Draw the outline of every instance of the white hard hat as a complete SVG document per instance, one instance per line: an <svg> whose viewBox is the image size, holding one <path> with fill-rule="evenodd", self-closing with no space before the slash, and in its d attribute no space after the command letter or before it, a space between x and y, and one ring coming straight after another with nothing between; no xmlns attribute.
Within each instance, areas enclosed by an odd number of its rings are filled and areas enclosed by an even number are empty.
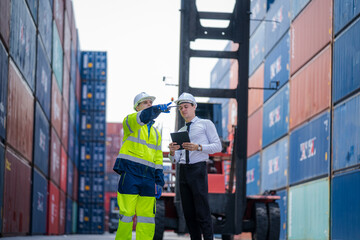
<svg viewBox="0 0 360 240"><path fill-rule="evenodd" d="M143 101L147 100L151 100L153 102L156 98L157 97L151 96L145 92L140 92L142 93L137 94L134 99L134 109L136 112L136 107Z"/></svg>
<svg viewBox="0 0 360 240"><path fill-rule="evenodd" d="M194 105L196 108L197 104L196 101L192 94L184 92L184 93L181 94L178 99L174 101L177 105L179 105L183 103L190 103Z"/></svg>

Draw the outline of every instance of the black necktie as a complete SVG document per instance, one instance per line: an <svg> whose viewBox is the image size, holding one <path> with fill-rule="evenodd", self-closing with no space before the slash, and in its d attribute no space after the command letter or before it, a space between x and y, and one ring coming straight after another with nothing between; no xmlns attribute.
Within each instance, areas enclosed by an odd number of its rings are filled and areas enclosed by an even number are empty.
<svg viewBox="0 0 360 240"><path fill-rule="evenodd" d="M186 155L186 164L189 164L189 151L187 150L185 151ZM187 124L186 122L187 128L187 132L191 131L190 130L190 126L192 122L188 122Z"/></svg>

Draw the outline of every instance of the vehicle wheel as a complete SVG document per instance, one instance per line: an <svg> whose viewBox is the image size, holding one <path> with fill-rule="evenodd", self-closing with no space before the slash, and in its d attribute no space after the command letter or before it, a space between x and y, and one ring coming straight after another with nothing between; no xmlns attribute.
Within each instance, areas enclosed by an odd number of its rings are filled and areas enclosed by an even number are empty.
<svg viewBox="0 0 360 240"><path fill-rule="evenodd" d="M232 235L222 235L222 240L234 240L234 236Z"/></svg>
<svg viewBox="0 0 360 240"><path fill-rule="evenodd" d="M255 228L253 232L252 233L252 239L255 240L265 240L267 239L268 227L268 223L267 208L265 203L259 202L255 202L253 208L253 219L255 224Z"/></svg>
<svg viewBox="0 0 360 240"><path fill-rule="evenodd" d="M155 225L155 229L154 240L162 240L163 238L164 229L165 225L165 204L163 200L157 200L156 202L156 206Z"/></svg>
<svg viewBox="0 0 360 240"><path fill-rule="evenodd" d="M274 202L271 202L267 204L268 210L269 228L268 233L268 240L278 240L280 235L280 209L278 203Z"/></svg>

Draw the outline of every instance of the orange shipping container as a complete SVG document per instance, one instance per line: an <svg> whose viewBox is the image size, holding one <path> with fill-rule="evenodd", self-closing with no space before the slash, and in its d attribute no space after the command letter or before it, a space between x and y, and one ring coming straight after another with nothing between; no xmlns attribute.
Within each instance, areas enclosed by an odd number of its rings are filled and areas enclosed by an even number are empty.
<svg viewBox="0 0 360 240"><path fill-rule="evenodd" d="M263 103L263 91L265 90L255 89L249 89L248 96L248 116L249 116L257 110ZM260 66L249 79L249 87L259 88L263 88L264 86L264 64L261 64Z"/></svg>
<svg viewBox="0 0 360 240"><path fill-rule="evenodd" d="M332 0L312 0L309 4L297 18L293 23L291 27L291 75L293 74L315 55L331 41L332 37Z"/></svg>
<svg viewBox="0 0 360 240"><path fill-rule="evenodd" d="M300 70L291 78L290 85L290 130L325 109L330 107L331 101L331 50L330 45L320 53L311 61Z"/></svg>
<svg viewBox="0 0 360 240"><path fill-rule="evenodd" d="M260 150L262 145L262 135L263 115L263 109L262 107L256 111L253 115L249 116L248 121L248 135L247 140L248 138L247 149L247 155L248 157L252 155Z"/></svg>
<svg viewBox="0 0 360 240"><path fill-rule="evenodd" d="M9 66L8 99L7 124L7 142L23 155L28 161L32 162L33 137L34 115L34 98L30 90L25 82L22 78L20 73L17 69L14 63L11 60Z"/></svg>

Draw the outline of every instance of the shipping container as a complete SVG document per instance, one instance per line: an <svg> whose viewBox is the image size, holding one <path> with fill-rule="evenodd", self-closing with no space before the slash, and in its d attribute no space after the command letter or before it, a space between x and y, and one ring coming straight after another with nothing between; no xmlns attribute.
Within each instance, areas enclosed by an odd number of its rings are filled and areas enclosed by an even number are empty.
<svg viewBox="0 0 360 240"><path fill-rule="evenodd" d="M263 60L265 56L265 24L267 23L263 21L259 26L254 33L250 38L249 43L249 75L250 77L253 73L263 61Z"/></svg>
<svg viewBox="0 0 360 240"><path fill-rule="evenodd" d="M265 15L267 10L267 0L251 0L250 4L251 15L250 20L250 35L252 35L252 34L258 26ZM253 20L252 22L251 20L252 18Z"/></svg>
<svg viewBox="0 0 360 240"><path fill-rule="evenodd" d="M64 40L63 44L64 54L64 63L68 64L68 69L70 69L71 57L70 49L71 47L71 32L69 19L67 15L65 13L64 18ZM66 9L65 12L67 12Z"/></svg>
<svg viewBox="0 0 360 240"><path fill-rule="evenodd" d="M107 80L107 52L95 52L95 71L94 76L95 80Z"/></svg>
<svg viewBox="0 0 360 240"><path fill-rule="evenodd" d="M80 154L79 167L79 171L84 173L87 172L91 172L93 159L93 142L88 141L84 141L80 143Z"/></svg>
<svg viewBox="0 0 360 240"><path fill-rule="evenodd" d="M60 173L60 189L64 192L65 192L67 191L66 186L67 188L67 184L68 176L67 178L68 161L67 154L64 148L62 146L61 148L61 156Z"/></svg>
<svg viewBox="0 0 360 240"><path fill-rule="evenodd" d="M331 192L331 235L332 239L357 239L360 234L360 230L358 227L360 223L360 205L358 204L360 200L360 172L357 170L345 174L341 174L333 177L332 181Z"/></svg>
<svg viewBox="0 0 360 240"><path fill-rule="evenodd" d="M48 187L49 185L48 205L48 209L47 230L47 234L50 235L58 235L59 233L59 220L60 200L60 192L58 187L51 181L49 181Z"/></svg>
<svg viewBox="0 0 360 240"><path fill-rule="evenodd" d="M93 173L92 175L91 173L92 183L92 191L91 202L96 203L103 203L104 201L104 196L105 190L104 192L105 184L105 177L104 173Z"/></svg>
<svg viewBox="0 0 360 240"><path fill-rule="evenodd" d="M219 110L216 110L220 108L220 106L215 105L213 106L214 112L213 123L214 121L215 126L217 129L218 134L221 139L227 140L228 138L228 131L227 131L229 119L229 101L225 101L227 102L221 104L221 115L219 114Z"/></svg>
<svg viewBox="0 0 360 240"><path fill-rule="evenodd" d="M70 81L69 98L69 121L75 124L76 106L75 89L75 83L71 82Z"/></svg>
<svg viewBox="0 0 360 240"><path fill-rule="evenodd" d="M81 107L82 110L89 110L93 109L94 105L94 91L95 93L94 85L92 81L82 81L81 84L82 88Z"/></svg>
<svg viewBox="0 0 360 240"><path fill-rule="evenodd" d="M30 11L30 12L32 16L33 21L35 22L35 25L37 25L38 7L38 1L36 0L26 0L26 2Z"/></svg>
<svg viewBox="0 0 360 240"><path fill-rule="evenodd" d="M103 204L94 204L92 205L91 218L91 233L94 234L103 234L104 232L104 208Z"/></svg>
<svg viewBox="0 0 360 240"><path fill-rule="evenodd" d="M112 152L114 153L107 152L105 157L106 173L112 173L114 172L113 167L115 163L117 157L119 153L119 151L117 152Z"/></svg>
<svg viewBox="0 0 360 240"><path fill-rule="evenodd" d="M272 190L279 189L287 185L288 167L288 161L289 155L288 153L289 141L288 137L285 137L266 148L262 151L261 174L261 194L268 190Z"/></svg>
<svg viewBox="0 0 360 240"><path fill-rule="evenodd" d="M62 94L64 102L67 108L69 107L69 100L70 82L70 74L68 65L64 62L66 62L66 59L64 59L63 79L63 90Z"/></svg>
<svg viewBox="0 0 360 240"><path fill-rule="evenodd" d="M81 83L80 72L78 63L76 63L76 73L75 90L75 97L78 105L79 104L80 106L81 102Z"/></svg>
<svg viewBox="0 0 360 240"><path fill-rule="evenodd" d="M81 122L80 117L80 108L78 103L77 102L76 100L75 105L75 131L77 136L81 135L80 134L80 126Z"/></svg>
<svg viewBox="0 0 360 240"><path fill-rule="evenodd" d="M61 141L66 151L68 150L68 136L69 128L68 121L69 119L67 107L63 103L62 118L62 132Z"/></svg>
<svg viewBox="0 0 360 240"><path fill-rule="evenodd" d="M8 56L6 51L0 40L0 105L2 106L0 109L0 139L5 139L6 135L6 124L7 104L8 84ZM0 2L0 5L2 8L1 4Z"/></svg>
<svg viewBox="0 0 360 240"><path fill-rule="evenodd" d="M48 176L49 162L50 137L50 128L49 123L44 113L41 108L39 103L36 100L35 111L35 119L34 142L34 166L40 170L45 176Z"/></svg>
<svg viewBox="0 0 360 240"><path fill-rule="evenodd" d="M9 68L8 96L7 113L7 121L6 125L7 131L7 143L11 145L15 149L21 153L28 161L32 162L33 138L34 116L34 98L30 90L22 78L21 75L12 61L10 61Z"/></svg>
<svg viewBox="0 0 360 240"><path fill-rule="evenodd" d="M46 56L46 54L42 43L39 36L38 35L37 53L36 76L36 88L35 95L37 99L42 107L44 112L45 112L47 119L50 120L50 116L51 96L52 83L51 82L52 78L51 69L49 61Z"/></svg>
<svg viewBox="0 0 360 240"><path fill-rule="evenodd" d="M334 43L333 64L333 103L337 102L343 98L354 92L360 88L360 63L359 59L360 49L360 18L357 20L347 28L336 38Z"/></svg>
<svg viewBox="0 0 360 240"><path fill-rule="evenodd" d="M107 122L106 132L107 136L112 135L122 136L123 134L123 124L121 123L113 123Z"/></svg>
<svg viewBox="0 0 360 240"><path fill-rule="evenodd" d="M82 51L81 54L81 63L80 61L82 67L80 68L81 70L80 74L82 80L93 80L95 75L94 72L95 72L94 67L95 69L95 52L88 52Z"/></svg>
<svg viewBox="0 0 360 240"><path fill-rule="evenodd" d="M306 6L309 2L311 0L295 0L291 1L291 20L294 20L298 15Z"/></svg>
<svg viewBox="0 0 360 240"><path fill-rule="evenodd" d="M30 230L29 225L30 227L31 191L31 167L27 161L14 153L9 147L6 148L4 178L3 213L2 218L3 224L2 235L23 235L28 234Z"/></svg>
<svg viewBox="0 0 360 240"><path fill-rule="evenodd" d="M286 84L265 103L263 109L263 118L262 141L262 146L264 147L288 133L289 125L289 84Z"/></svg>
<svg viewBox="0 0 360 240"><path fill-rule="evenodd" d="M85 204L83 203L79 203L78 210L78 221L77 232L81 234L87 233L88 234L92 233L91 232L91 204L89 203Z"/></svg>
<svg viewBox="0 0 360 240"><path fill-rule="evenodd" d="M315 55L331 41L332 37L332 0L312 0L306 7L297 18L296 18L291 27L291 61L290 59L291 75L292 75Z"/></svg>
<svg viewBox="0 0 360 240"><path fill-rule="evenodd" d="M72 224L73 226L72 220L73 216L73 202L70 197L67 197L66 200L66 217L65 230L65 234L71 234L72 232Z"/></svg>
<svg viewBox="0 0 360 240"><path fill-rule="evenodd" d="M70 122L69 121L68 136L68 156L75 161L76 161L75 156L75 141L77 137L76 136L74 131L74 127L72 123Z"/></svg>
<svg viewBox="0 0 360 240"><path fill-rule="evenodd" d="M333 133L332 140L333 162L333 170L337 170L348 167L360 164L360 124L359 120L360 112L360 93L355 96L350 98L336 106L334 110L333 119Z"/></svg>
<svg viewBox="0 0 360 240"><path fill-rule="evenodd" d="M275 201L279 204L280 212L280 235L279 239L282 240L286 240L287 232L287 200L288 196L286 188L285 190L277 191L276 194L281 197L279 198L281 199Z"/></svg>
<svg viewBox="0 0 360 240"><path fill-rule="evenodd" d="M262 144L262 130L263 122L262 124L263 118L263 108L260 108L248 118L248 124L247 145L247 155L248 157L259 151L260 151Z"/></svg>
<svg viewBox="0 0 360 240"><path fill-rule="evenodd" d="M55 131L54 128L51 128L51 142L50 167L49 176L52 181L58 186L60 186L60 176L61 156L61 145L60 140Z"/></svg>
<svg viewBox="0 0 360 240"><path fill-rule="evenodd" d="M10 54L32 91L34 90L35 86L35 73L36 51L36 28L29 11L24 0L18 1L11 1L11 13L10 36Z"/></svg>
<svg viewBox="0 0 360 240"><path fill-rule="evenodd" d="M61 43L59 36L59 32L57 30L56 25L54 20L53 25L53 41L52 60L52 67L55 77L57 83L59 88L60 92L62 92L63 78L63 51Z"/></svg>
<svg viewBox="0 0 360 240"><path fill-rule="evenodd" d="M62 0L53 0L54 2L53 4L54 18L56 25L55 27L55 24L53 30L54 32L56 28L58 32L61 44L62 45L63 45L63 41L64 35L63 36L64 28L64 1Z"/></svg>
<svg viewBox="0 0 360 240"><path fill-rule="evenodd" d="M260 194L260 153L258 153L247 159L247 163L246 182L246 195L255 195Z"/></svg>
<svg viewBox="0 0 360 240"><path fill-rule="evenodd" d="M73 46L71 43L71 47L70 52L71 56L70 73L70 79L76 86L76 70L77 66L76 61L76 51L75 51Z"/></svg>
<svg viewBox="0 0 360 240"><path fill-rule="evenodd" d="M45 177L39 172L35 168L33 169L32 192L32 204L31 233L32 235L39 234L45 234L47 225L47 209L48 183Z"/></svg>
<svg viewBox="0 0 360 240"><path fill-rule="evenodd" d="M104 173L105 169L105 158L106 146L104 142L97 142L93 143L93 156L92 161L93 159L92 166L92 171L95 172L100 172Z"/></svg>
<svg viewBox="0 0 360 240"><path fill-rule="evenodd" d="M121 144L123 136L121 135L108 135L107 133L106 142L106 153L111 153L111 154L115 153L115 154L119 153L119 151L121 147L122 144ZM109 123L107 123L107 128L109 125Z"/></svg>
<svg viewBox="0 0 360 240"><path fill-rule="evenodd" d="M93 192L92 185L92 175L88 173L81 173L80 171L79 176L79 184L78 195L79 203L90 203L92 200L92 190Z"/></svg>
<svg viewBox="0 0 360 240"><path fill-rule="evenodd" d="M72 159L68 158L67 169L67 194L69 197L73 197L73 192L74 176L74 163L70 160Z"/></svg>
<svg viewBox="0 0 360 240"><path fill-rule="evenodd" d="M51 59L52 49L52 31L53 26L52 21L53 17L52 8L50 2L51 1L43 1L39 0L39 11L38 16L39 14L38 30L45 48L46 52L46 56L48 57L48 61L52 60Z"/></svg>
<svg viewBox="0 0 360 240"><path fill-rule="evenodd" d="M265 55L267 55L276 44L283 36L289 30L291 13L290 12L290 0L276 0L271 6L267 13L265 17Z"/></svg>
<svg viewBox="0 0 360 240"><path fill-rule="evenodd" d="M230 83L230 74L229 76L230 68L230 61L231 60L222 58L218 60L214 67L211 71L210 88L228 88ZM225 47L224 51L228 50Z"/></svg>
<svg viewBox="0 0 360 240"><path fill-rule="evenodd" d="M105 111L106 109L106 81L102 80L103 81L94 81L93 90L94 88L93 109L96 111Z"/></svg>
<svg viewBox="0 0 360 240"><path fill-rule="evenodd" d="M66 214L66 196L64 192L60 190L60 194L59 209L59 233L60 235L65 233Z"/></svg>
<svg viewBox="0 0 360 240"><path fill-rule="evenodd" d="M330 116L330 112L326 110L326 112L308 122L291 132L290 137L290 144L289 177L289 184L293 184L321 176L329 174L330 168Z"/></svg>
<svg viewBox="0 0 360 240"><path fill-rule="evenodd" d="M77 233L77 229L79 228L77 228L78 214L78 205L76 201L73 201L73 206L72 221L72 231L73 233Z"/></svg>
<svg viewBox="0 0 360 240"><path fill-rule="evenodd" d="M61 93L60 93L58 85L55 79L55 77L53 74L52 81L52 97L51 116L51 123L54 128L59 136L61 136L61 132L62 112L62 100Z"/></svg>
<svg viewBox="0 0 360 240"><path fill-rule="evenodd" d="M249 79L249 88L257 88L255 89L249 89L248 94L248 116L252 115L258 108L262 106L263 102L263 95L264 90L260 89L264 87L264 64L261 64L260 66Z"/></svg>
<svg viewBox="0 0 360 240"><path fill-rule="evenodd" d="M11 5L10 0L4 0L0 1L0 14L1 18L0 25L0 36L3 40L6 48L8 49L9 47L10 28L10 7Z"/></svg>
<svg viewBox="0 0 360 240"><path fill-rule="evenodd" d="M119 208L117 202L117 192L105 192L105 197L104 204L105 214L109 214L110 210L111 212L115 211L118 212L119 210Z"/></svg>
<svg viewBox="0 0 360 240"><path fill-rule="evenodd" d="M277 90L270 90L268 89L263 91L264 95L263 99L265 103L279 88L280 88L289 80L290 76L290 33L288 30L283 37L277 44L269 53L269 54L266 58L265 62L264 77L264 82L263 84L264 88L274 88Z"/></svg>
<svg viewBox="0 0 360 240"><path fill-rule="evenodd" d="M0 196L4 196L4 176L5 158L5 150L4 146L0 143L0 180L1 178L0 185ZM4 212L3 205L3 197L0 197L0 210L1 214L0 221L0 235L2 232L3 219L3 215L2 213Z"/></svg>
<svg viewBox="0 0 360 240"><path fill-rule="evenodd" d="M331 47L328 46L295 74L292 78L290 84L290 130L317 114L330 107L331 101Z"/></svg>
<svg viewBox="0 0 360 240"><path fill-rule="evenodd" d="M105 174L105 192L117 192L118 188L118 184L120 177L121 176L113 171Z"/></svg>
<svg viewBox="0 0 360 240"><path fill-rule="evenodd" d="M93 140L102 141L104 141L105 143L106 137L106 117L105 112L93 112L93 120L92 118L93 126ZM219 129L217 129L219 134L219 136L223 135L219 133ZM214 121L215 126L218 124L216 123L218 122ZM200 112L199 114L196 115L200 115ZM214 115L215 117L215 114Z"/></svg>
<svg viewBox="0 0 360 240"><path fill-rule="evenodd" d="M310 182L304 184L289 188L288 213L288 239L329 239L329 180L327 178Z"/></svg>
<svg viewBox="0 0 360 240"><path fill-rule="evenodd" d="M76 165L74 165L74 170L73 187L73 194L72 194L74 201L77 201L78 200L78 196L79 182L79 173Z"/></svg>
<svg viewBox="0 0 360 240"><path fill-rule="evenodd" d="M336 35L349 23L354 19L359 16L360 12L360 3L359 1L349 0L334 0L334 34Z"/></svg>

